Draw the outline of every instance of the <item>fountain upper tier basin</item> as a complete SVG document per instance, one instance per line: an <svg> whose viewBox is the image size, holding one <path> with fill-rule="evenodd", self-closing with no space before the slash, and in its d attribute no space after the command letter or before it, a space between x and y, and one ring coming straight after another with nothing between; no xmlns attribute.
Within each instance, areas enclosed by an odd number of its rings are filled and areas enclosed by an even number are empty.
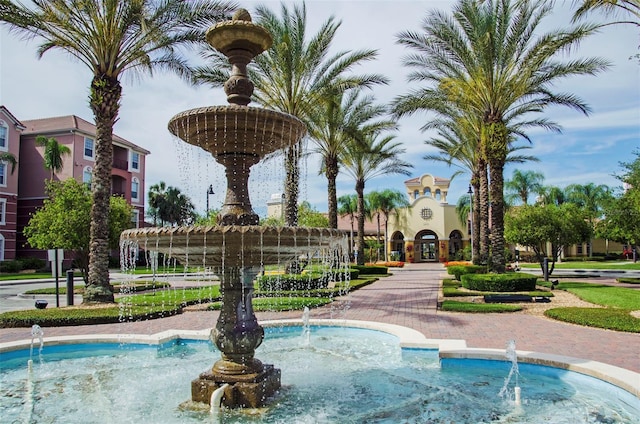
<svg viewBox="0 0 640 424"><path fill-rule="evenodd" d="M247 267L286 263L304 254L314 254L347 247L345 231L322 228L290 227L256 226L231 226L208 226L156 227L125 230L121 235L121 242L135 242L141 250L156 251L178 259L183 263L197 264L209 267Z"/></svg>
<svg viewBox="0 0 640 424"><path fill-rule="evenodd" d="M239 155L254 155L261 158L276 151L290 146L302 139L306 133L306 125L294 116L268 109L247 106L231 105L197 108L185 111L176 115L169 121L168 128L171 133L188 143L202 148L207 151L211 152L214 157L228 154Z"/></svg>

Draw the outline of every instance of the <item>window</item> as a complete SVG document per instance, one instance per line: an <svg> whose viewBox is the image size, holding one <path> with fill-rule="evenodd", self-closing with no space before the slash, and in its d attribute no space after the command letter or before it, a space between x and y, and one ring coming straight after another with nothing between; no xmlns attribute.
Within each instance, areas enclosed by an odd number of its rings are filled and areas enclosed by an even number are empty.
<svg viewBox="0 0 640 424"><path fill-rule="evenodd" d="M414 199L417 199L419 196L419 190L415 190L413 196L414 194Z"/></svg>
<svg viewBox="0 0 640 424"><path fill-rule="evenodd" d="M6 223L6 205L7 199L3 198L1 198L0 201L0 225L5 225Z"/></svg>
<svg viewBox="0 0 640 424"><path fill-rule="evenodd" d="M441 191L440 189L436 189L435 194L435 199L438 201L442 200L441 199Z"/></svg>
<svg viewBox="0 0 640 424"><path fill-rule="evenodd" d="M91 186L92 176L92 168L88 166L86 166L83 171L83 183L87 185L90 189Z"/></svg>
<svg viewBox="0 0 640 424"><path fill-rule="evenodd" d="M132 212L132 214L131 219L133 228L139 228L139 220L140 210L136 209L135 208Z"/></svg>
<svg viewBox="0 0 640 424"><path fill-rule="evenodd" d="M1 233L0 236L0 261L4 261L5 257L4 258L5 250L5 239L3 235Z"/></svg>
<svg viewBox="0 0 640 424"><path fill-rule="evenodd" d="M132 179L131 188L131 196L132 200L139 200L139 181L136 177Z"/></svg>
<svg viewBox="0 0 640 424"><path fill-rule="evenodd" d="M85 136L84 143L84 158L87 159L93 160L94 158L94 140L90 138L86 137Z"/></svg>
<svg viewBox="0 0 640 424"><path fill-rule="evenodd" d="M0 162L0 186L5 187L7 186L7 163L5 162Z"/></svg>
<svg viewBox="0 0 640 424"><path fill-rule="evenodd" d="M426 196L431 197L431 189L429 187L425 187L423 192L425 197Z"/></svg>
<svg viewBox="0 0 640 424"><path fill-rule="evenodd" d="M577 255L582 255L583 253L583 246L582 244L578 244L577 247Z"/></svg>
<svg viewBox="0 0 640 424"><path fill-rule="evenodd" d="M8 149L8 128L7 124L3 121L0 120L0 150L5 151L9 150Z"/></svg>
<svg viewBox="0 0 640 424"><path fill-rule="evenodd" d="M140 154L136 152L131 152L131 154L130 167L132 171L139 171L140 163Z"/></svg>

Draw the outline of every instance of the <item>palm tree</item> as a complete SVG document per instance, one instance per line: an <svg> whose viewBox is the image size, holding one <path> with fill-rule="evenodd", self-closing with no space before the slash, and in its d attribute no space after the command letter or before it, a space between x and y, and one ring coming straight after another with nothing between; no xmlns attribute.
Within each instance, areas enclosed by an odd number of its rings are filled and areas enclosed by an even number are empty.
<svg viewBox="0 0 640 424"><path fill-rule="evenodd" d="M157 226L157 220L160 220L160 225L164 227L165 222L169 222L170 218L169 206L168 199L167 186L165 182L161 181L158 183L150 186L148 193L149 209L149 213L154 215L152 215L154 226Z"/></svg>
<svg viewBox="0 0 640 424"><path fill-rule="evenodd" d="M313 112L327 95L332 95L353 87L369 87L376 84L386 83L386 79L378 75L346 75L353 67L376 58L376 50L342 51L329 56L329 51L341 22L331 17L325 21L314 35L307 37L307 13L305 4L295 4L291 9L282 2L279 17L265 5L256 6L256 23L264 27L272 35L273 43L271 48L254 59L249 69L250 76L255 86L254 96L259 103L266 107L296 116L310 127ZM288 148L285 153L285 224L294 227L297 223L297 214L299 187L299 159L303 153L305 140ZM228 77L228 72L222 71L218 68L228 69L227 59L217 52L209 50L208 55L213 64L213 68L200 68L196 75L195 81L216 86L222 85Z"/></svg>
<svg viewBox="0 0 640 424"><path fill-rule="evenodd" d="M568 106L586 114L590 111L588 106L573 94L553 93L553 86L564 78L576 75L593 75L606 69L608 65L605 61L595 58L566 61L555 60L558 54L569 50L595 31L598 26L585 24L539 35L535 33L541 21L551 13L553 4L538 0L522 0L511 4L511 0L490 0L479 2L472 0L461 0L454 6L451 17L442 12L434 11L427 16L422 25L422 33L407 31L399 34L399 42L416 51L403 62L416 70L409 75L409 81L428 82L431 87L417 89L396 99L396 112L403 113L412 110L443 111L443 106L435 107L434 103L445 104L464 115L480 121L481 127L477 136L480 155L487 163L490 183L489 196L491 203L491 253L490 268L496 272L505 272L504 240L504 187L503 171L510 143L515 139L509 128L529 113L540 113L552 105ZM539 119L537 125L553 130L559 130L557 124Z"/></svg>
<svg viewBox="0 0 640 424"><path fill-rule="evenodd" d="M395 135L382 135L380 131L363 133L355 140L347 145L341 161L346 173L350 175L355 181L355 188L357 196L357 224L358 228L357 257L357 263L360 265L364 264L364 238L365 202L364 189L367 181L378 176L392 174L399 174L410 175L409 169L413 168L411 164L400 159L400 155L405 152L400 143L394 142Z"/></svg>
<svg viewBox="0 0 640 424"><path fill-rule="evenodd" d="M329 226L337 229L338 208L337 204L336 181L339 171L340 156L355 133L360 130L371 131L377 128L394 128L396 123L388 120L374 120L386 112L386 108L380 105L373 105L373 96L360 96L361 90L357 88L344 92L326 96L310 119L309 134L316 146L314 152L319 153L322 159L321 172L325 173L328 183L328 212Z"/></svg>
<svg viewBox="0 0 640 424"><path fill-rule="evenodd" d="M400 208L408 207L410 204L405 193L396 190L386 189L380 192L376 191L368 193L367 197L370 209L372 214L375 213L377 220L377 240L380 241L380 216L383 215L385 227L384 242L384 260L388 262L388 253L387 244L389 239L388 234L388 220L390 212L395 212L397 213Z"/></svg>
<svg viewBox="0 0 640 424"><path fill-rule="evenodd" d="M542 173L530 170L526 171L514 170L512 179L505 182L505 188L507 192L505 199L509 202L520 200L524 205L528 205L528 199L532 193L540 195L543 187L544 176Z"/></svg>
<svg viewBox="0 0 640 424"><path fill-rule="evenodd" d="M542 186L539 197L537 203L544 205L548 205L553 204L557 206L561 205L567 201L567 196L564 189L555 186Z"/></svg>
<svg viewBox="0 0 640 424"><path fill-rule="evenodd" d="M567 195L567 201L575 204L581 208L585 213L592 229L594 229L596 219L601 218L607 204L613 197L612 191L608 186L603 184L597 185L593 183L588 183L584 185L578 184L573 184L566 187L565 191ZM589 241L589 256L592 256L592 238Z"/></svg>
<svg viewBox="0 0 640 424"><path fill-rule="evenodd" d="M351 247L350 252L353 252L353 248L354 222L357 212L357 208L358 200L357 195L353 194L348 195L344 195L337 198L338 208L337 213L341 216L349 216L351 229L350 234Z"/></svg>
<svg viewBox="0 0 640 424"><path fill-rule="evenodd" d="M596 11L601 11L617 20L604 25L623 24L628 24L640 26L640 2L637 0L580 0L573 2L580 4L579 8L575 11L573 21L576 21L584 17L591 12ZM619 14L623 16L620 21L616 19Z"/></svg>
<svg viewBox="0 0 640 424"><path fill-rule="evenodd" d="M51 171L50 180L53 182L54 174L61 171L63 168L63 156L67 156L71 154L71 151L69 147L65 145L61 145L55 138L50 138L40 135L36 137L36 145L44 147L44 167Z"/></svg>
<svg viewBox="0 0 640 424"><path fill-rule="evenodd" d="M109 279L108 261L109 253L109 201L111 188L112 146L113 127L118 117L122 93L121 78L125 73L146 72L163 69L174 71L181 76L189 78L191 71L181 54L183 47L190 47L205 42L205 32L210 25L221 19L232 10L231 4L219 1L204 0L182 1L147 0L40 0L27 7L11 0L1 0L0 5L0 20L27 37L36 37L44 40L37 51L39 56L52 49L64 50L89 68L93 76L90 87L89 102L96 123L95 158L92 189L93 203L91 212L89 281L84 291L84 301L89 302L113 302L114 298Z"/></svg>

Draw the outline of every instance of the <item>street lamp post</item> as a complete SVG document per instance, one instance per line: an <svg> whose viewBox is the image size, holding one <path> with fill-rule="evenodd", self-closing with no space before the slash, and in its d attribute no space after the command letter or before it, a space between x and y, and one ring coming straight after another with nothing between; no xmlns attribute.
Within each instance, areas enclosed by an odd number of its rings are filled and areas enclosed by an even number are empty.
<svg viewBox="0 0 640 424"><path fill-rule="evenodd" d="M206 215L208 219L209 211L209 196L214 194L213 188L212 185L210 185L206 193Z"/></svg>
<svg viewBox="0 0 640 424"><path fill-rule="evenodd" d="M470 186L469 184L468 191L470 202L470 226L471 256L471 260L473 264L474 257L473 230L473 192L471 184Z"/></svg>

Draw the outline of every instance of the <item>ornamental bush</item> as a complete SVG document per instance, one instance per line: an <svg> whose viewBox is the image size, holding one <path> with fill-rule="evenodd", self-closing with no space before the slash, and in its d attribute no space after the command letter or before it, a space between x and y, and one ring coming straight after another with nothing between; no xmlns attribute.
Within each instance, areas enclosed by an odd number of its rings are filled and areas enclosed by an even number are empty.
<svg viewBox="0 0 640 424"><path fill-rule="evenodd" d="M360 274L367 275L384 275L388 274L388 267L384 266L364 265L351 265L351 268L358 270Z"/></svg>
<svg viewBox="0 0 640 424"><path fill-rule="evenodd" d="M480 291L503 292L509 292L530 291L535 290L537 280L537 276L531 274L521 273L508 273L504 274L466 274L461 276L462 286L470 290Z"/></svg>
<svg viewBox="0 0 640 424"><path fill-rule="evenodd" d="M453 266L448 266L447 271L449 275L454 275L456 280L460 281L462 275L471 274L483 274L487 272L487 267L480 265L455 265Z"/></svg>

